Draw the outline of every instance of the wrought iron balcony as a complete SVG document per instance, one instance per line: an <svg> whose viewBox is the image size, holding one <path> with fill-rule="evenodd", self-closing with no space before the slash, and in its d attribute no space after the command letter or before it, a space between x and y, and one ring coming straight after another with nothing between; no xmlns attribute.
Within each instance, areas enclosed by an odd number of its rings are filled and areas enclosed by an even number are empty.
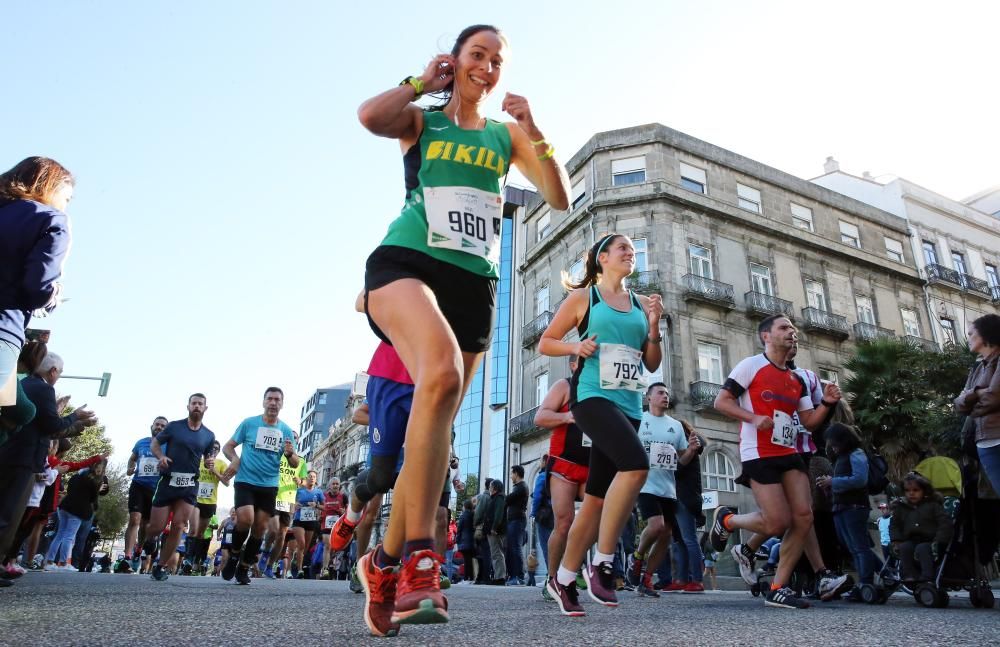
<svg viewBox="0 0 1000 647"><path fill-rule="evenodd" d="M545 434L548 430L537 426L534 422L535 415L539 407L537 406L519 414L511 419L508 425L508 436L510 442L519 444L540 436Z"/></svg>
<svg viewBox="0 0 1000 647"><path fill-rule="evenodd" d="M855 337L860 341L874 341L878 339L892 339L896 337L895 333L891 330L880 327L876 325L863 322L859 322L854 325Z"/></svg>
<svg viewBox="0 0 1000 647"><path fill-rule="evenodd" d="M684 299L700 301L714 305L719 305L727 309L735 309L734 289L732 285L720 282L694 274L685 274L682 279L684 287Z"/></svg>
<svg viewBox="0 0 1000 647"><path fill-rule="evenodd" d="M815 332L822 333L835 338L843 340L849 338L850 327L846 318L842 316L824 311L814 307L802 308L802 314L804 321L803 329L808 332Z"/></svg>
<svg viewBox="0 0 1000 647"><path fill-rule="evenodd" d="M939 352L940 350L938 344L930 340L925 339L921 337L912 335L904 335L903 340L907 343L918 348L933 352Z"/></svg>
<svg viewBox="0 0 1000 647"><path fill-rule="evenodd" d="M700 412L710 410L714 410L714 403L716 398L722 389L722 385L705 381L698 381L690 383L690 394L692 406L695 410Z"/></svg>
<svg viewBox="0 0 1000 647"><path fill-rule="evenodd" d="M745 300L748 312L752 314L759 314L764 316L777 315L784 315L791 319L793 315L793 304L789 301L784 300L768 294L754 291L749 291L745 293Z"/></svg>
<svg viewBox="0 0 1000 647"><path fill-rule="evenodd" d="M1000 304L1000 285L990 287L992 297L992 301L996 304Z"/></svg>
<svg viewBox="0 0 1000 647"><path fill-rule="evenodd" d="M523 326L522 331L522 347L527 348L533 345L541 336L551 322L554 314L550 311L545 311Z"/></svg>
<svg viewBox="0 0 1000 647"><path fill-rule="evenodd" d="M627 287L635 292L647 295L660 293L662 288L658 270L651 270L649 271L635 272L626 279L626 283Z"/></svg>
<svg viewBox="0 0 1000 647"><path fill-rule="evenodd" d="M927 264L926 269L929 282L946 282L958 286L963 286L962 279L962 274L955 270L938 264Z"/></svg>
<svg viewBox="0 0 1000 647"><path fill-rule="evenodd" d="M987 281L965 274L961 274L960 277L962 282L962 286L968 291L978 296L989 298L992 296L990 286Z"/></svg>

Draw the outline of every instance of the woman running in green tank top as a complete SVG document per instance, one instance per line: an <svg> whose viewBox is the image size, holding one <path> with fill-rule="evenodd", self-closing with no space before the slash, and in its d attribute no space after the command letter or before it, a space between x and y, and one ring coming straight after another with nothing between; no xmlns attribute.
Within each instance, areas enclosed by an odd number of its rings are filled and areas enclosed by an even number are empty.
<svg viewBox="0 0 1000 647"><path fill-rule="evenodd" d="M440 557L433 552L435 517L441 492L441 476L448 466L451 428L459 403L490 342L499 258L502 203L501 182L512 164L533 184L554 210L568 209L570 180L536 122L526 98L507 92L500 107L515 120L509 124L482 117L481 106L499 84L509 52L508 43L495 26L476 25L463 30L450 53L434 57L419 76L407 77L401 84L366 101L359 109L360 122L375 135L397 139L404 157L406 201L383 242L367 260L363 306L375 334L394 347L416 384L407 428L405 459L397 481L389 524L383 544L360 560L356 570L366 592L365 621L373 635L397 635L401 623L447 622L447 602L439 588ZM443 105L426 111L413 103L426 93L447 99Z"/></svg>
<svg viewBox="0 0 1000 647"><path fill-rule="evenodd" d="M565 616L585 615L579 603L575 577L596 534L598 540L592 563L583 567L590 597L604 606L618 606L611 567L616 544L648 474L648 457L637 433L641 413L641 399L647 383L643 371L655 371L663 360L659 324L663 311L661 295L638 296L625 287L625 279L635 270L635 249L629 237L612 233L598 240L588 253L585 276L578 284L566 284L572 290L540 339L539 351L548 356L578 355L580 359L571 380L570 411L578 428L591 439L590 466L583 503L573 522L559 569L545 584ZM561 340L576 326L581 342L569 343Z"/></svg>

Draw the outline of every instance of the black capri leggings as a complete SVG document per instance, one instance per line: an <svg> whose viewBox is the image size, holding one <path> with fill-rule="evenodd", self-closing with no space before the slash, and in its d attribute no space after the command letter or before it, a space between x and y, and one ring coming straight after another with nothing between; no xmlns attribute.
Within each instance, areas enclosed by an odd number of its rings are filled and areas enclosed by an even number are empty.
<svg viewBox="0 0 1000 647"><path fill-rule="evenodd" d="M585 488L585 493L603 499L615 475L620 471L648 470L649 464L646 452L637 434L640 421L628 417L611 401L598 397L594 397L572 404L571 409L577 425L590 439L592 444L588 477Z"/></svg>

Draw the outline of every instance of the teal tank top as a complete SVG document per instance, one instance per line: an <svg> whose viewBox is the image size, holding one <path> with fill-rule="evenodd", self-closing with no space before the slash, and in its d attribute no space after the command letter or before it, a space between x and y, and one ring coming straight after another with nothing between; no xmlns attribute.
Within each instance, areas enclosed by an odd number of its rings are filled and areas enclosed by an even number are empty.
<svg viewBox="0 0 1000 647"><path fill-rule="evenodd" d="M626 312L616 310L604 302L597 287L591 285L588 311L578 327L580 340L597 334L598 351L589 358L580 358L577 370L571 378L571 402L576 402L595 397L607 399L620 408L628 417L638 420L642 417L642 392L626 389L602 388L600 368L601 344L620 344L640 352L648 333L648 322L637 296L630 290L630 309Z"/></svg>

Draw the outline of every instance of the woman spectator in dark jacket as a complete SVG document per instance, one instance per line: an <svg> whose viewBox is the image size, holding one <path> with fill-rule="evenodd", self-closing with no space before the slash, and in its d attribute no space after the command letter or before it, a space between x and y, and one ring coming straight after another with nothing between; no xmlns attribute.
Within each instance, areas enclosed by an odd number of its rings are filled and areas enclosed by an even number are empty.
<svg viewBox="0 0 1000 647"><path fill-rule="evenodd" d="M1000 373L997 369L1000 361L1000 315L990 314L974 320L967 330L969 348L980 356L980 360L970 372L965 387L954 402L957 411L967 415L972 419L976 446L981 466L987 475L994 490L1000 492Z"/></svg>
<svg viewBox="0 0 1000 647"><path fill-rule="evenodd" d="M464 580L473 581L475 573L476 555L474 513L475 506L472 497L465 499L462 513L459 518L457 525L457 537L456 542L457 548L461 554L464 562Z"/></svg>
<svg viewBox="0 0 1000 647"><path fill-rule="evenodd" d="M708 443L687 421L681 420L689 445L697 438L700 444L696 454L688 463L678 466L675 476L676 482L677 505L673 531L676 564L677 572L672 574L674 582L687 582L690 592L703 591L703 557L696 528L705 524L705 519L702 509L702 490L700 457Z"/></svg>
<svg viewBox="0 0 1000 647"><path fill-rule="evenodd" d="M16 401L16 364L18 355L25 341L25 332L33 310L41 309L51 310L60 303L61 287L58 281L61 276L63 263L70 246L70 229L65 211L73 192L75 182L70 172L52 159L31 156L0 176L0 406L14 405Z"/></svg>
<svg viewBox="0 0 1000 647"><path fill-rule="evenodd" d="M45 570L76 570L70 563L74 543L78 529L85 519L92 517L104 481L106 462L103 458L86 471L78 473L70 480L68 492L61 502L57 511L58 517L58 531L47 552ZM53 568L53 562L60 565Z"/></svg>

